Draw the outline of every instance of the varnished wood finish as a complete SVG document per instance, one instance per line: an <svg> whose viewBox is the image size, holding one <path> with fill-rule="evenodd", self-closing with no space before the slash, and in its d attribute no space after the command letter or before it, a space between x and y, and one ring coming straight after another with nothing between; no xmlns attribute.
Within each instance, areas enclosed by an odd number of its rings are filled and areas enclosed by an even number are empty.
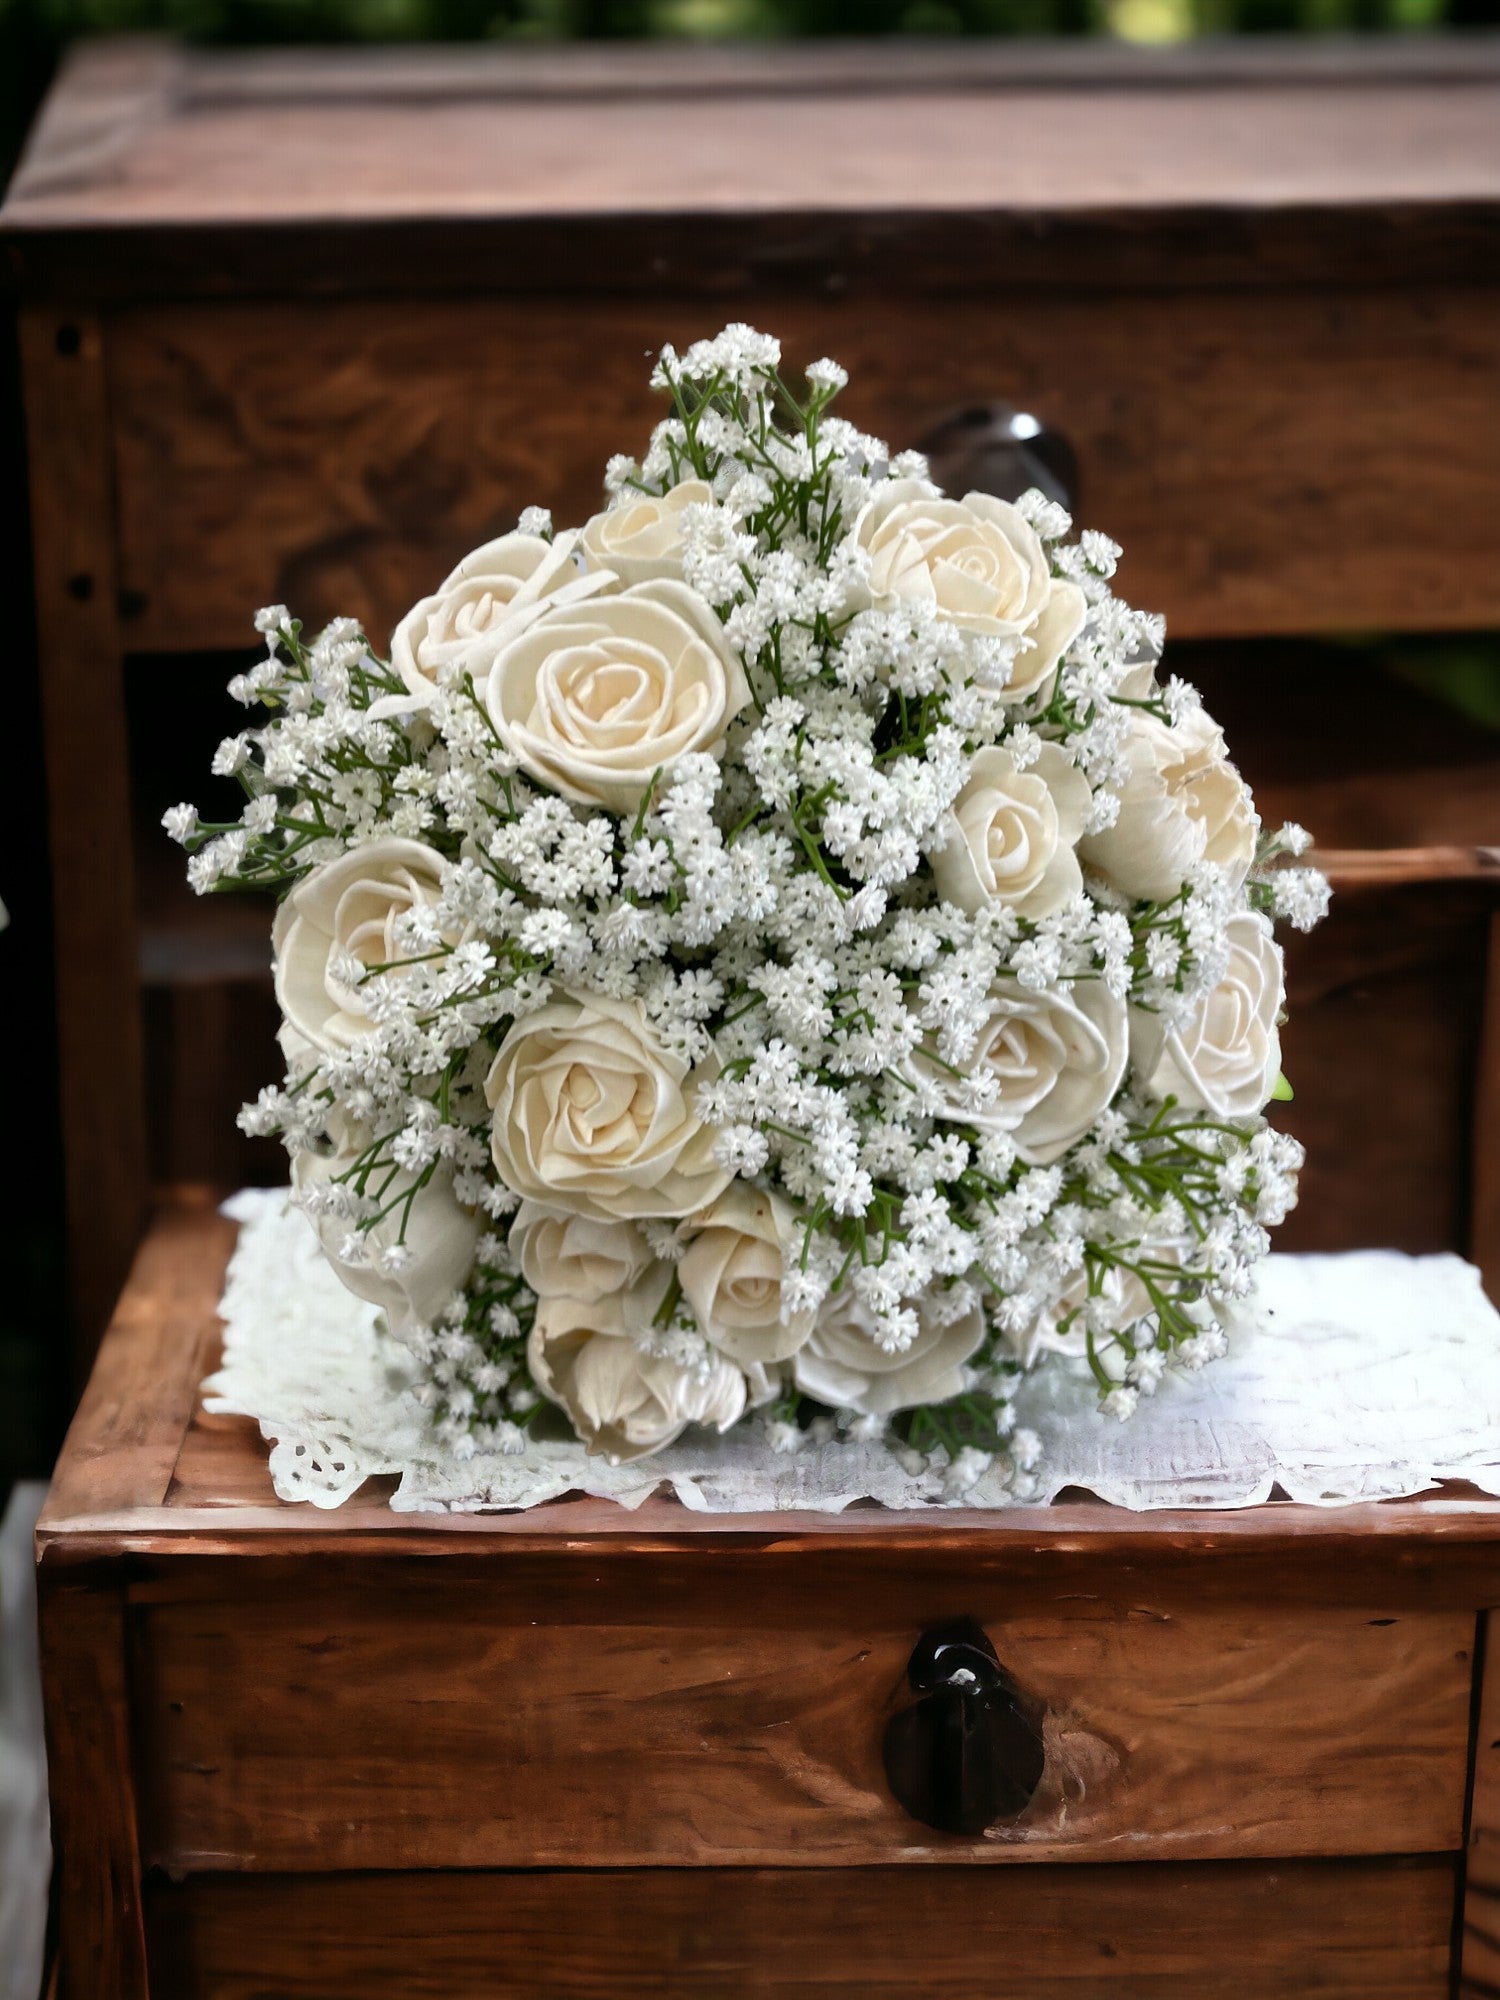
<svg viewBox="0 0 1500 2000"><path fill-rule="evenodd" d="M121 1579L117 1568L102 1573L76 1572L39 1594L39 1611L56 1908L61 1950L58 1965L58 2000L147 2000L149 1986L141 1910L141 1883L128 1700Z"/></svg>
<svg viewBox="0 0 1500 2000"><path fill-rule="evenodd" d="M1484 1273L1491 1297L1500 1296L1500 912L1490 919L1485 994L1476 1080L1472 1137L1472 1257Z"/></svg>
<svg viewBox="0 0 1500 2000"><path fill-rule="evenodd" d="M1411 886L1422 888L1444 881L1480 881L1500 886L1500 846L1443 846L1362 850L1327 849L1320 844L1309 851L1305 862L1324 872L1334 893Z"/></svg>
<svg viewBox="0 0 1500 2000"><path fill-rule="evenodd" d="M788 1940L825 1937L830 1955L810 1990L910 1991L913 1953L932 1958L932 1992L1010 1991L1034 2000L1111 1996L1433 1995L1443 1992L1468 1761L1473 1612L1500 1602L1500 1505L1465 1492L1339 1512L1275 1505L1224 1515L1128 1515L1088 1502L990 1515L696 1516L664 1500L633 1513L582 1500L515 1517L395 1516L378 1490L332 1514L275 1505L253 1426L194 1413L192 1389L212 1360L226 1229L200 1197L168 1209L148 1242L68 1444L37 1536L64 1897L84 1915L69 1995L139 1996L138 1871L187 1871L179 1888L151 1874L149 1937L154 2000L439 1993L803 1992L812 1961ZM1051 1706L1043 1792L1019 1826L970 1844L904 1821L882 1789L879 1740L909 1649L924 1626L960 1611L981 1616L1008 1667ZM1427 1850L1427 1866L1286 1859ZM564 1875L456 1873L500 1862Z"/></svg>
<svg viewBox="0 0 1500 2000"><path fill-rule="evenodd" d="M1458 2000L1495 2000L1500 1994L1500 1612L1492 1611L1481 1622L1484 1629L1481 1656L1482 1677L1476 1704L1470 1816L1462 1908Z"/></svg>
<svg viewBox="0 0 1500 2000"><path fill-rule="evenodd" d="M874 316L860 303L756 297L795 362L832 351L851 369L847 415L902 445L945 413L999 394L1062 428L1080 454L1084 521L1103 522L1128 551L1121 587L1182 637L1378 626L1474 627L1500 622L1500 529L1491 441L1500 431L1500 291L1437 288L1350 292L1315 289L1242 296L1174 291L1110 301L1087 293L955 299L943 305L891 296ZM678 293L644 303L485 299L409 302L158 309L114 320L109 365L119 468L122 582L130 595L129 644L144 648L243 645L254 605L286 601L314 622L339 613L362 616L382 646L395 620L463 554L536 501L571 522L596 510L605 455L640 448L658 412L641 360L666 338L682 344L718 325L720 305ZM1428 585L1414 604L1407 568L1418 546Z"/></svg>
<svg viewBox="0 0 1500 2000"><path fill-rule="evenodd" d="M731 1883L693 1871L572 1875L372 1876L294 1880L199 1877L180 1886L153 1883L148 1910L161 1955L154 2000L481 2000L734 2000L739 1996L853 1995L864 2000L1225 2000L1446 2000L1452 1864L1436 1860L1396 1864L1122 1866L1000 1877L957 1870L736 1872Z"/></svg>
<svg viewBox="0 0 1500 2000"><path fill-rule="evenodd" d="M130 1591L137 1732L150 1785L141 1833L146 1861L173 1872L227 1866L289 1872L390 1867L798 1866L1318 1855L1450 1850L1461 1844L1473 1620L1466 1610L1397 1619L1382 1610L1197 1605L1141 1574L1127 1604L997 1577L937 1581L919 1560L879 1573L848 1551L846 1582L814 1588L798 1567L725 1553L700 1563L623 1561L596 1575L543 1559L494 1575L388 1565L379 1584L324 1573L314 1596L282 1565L217 1591L158 1601L149 1579ZM1021 1818L972 1841L919 1826L893 1800L881 1764L882 1722L922 1630L958 1610L980 1621L1015 1679L1045 1707L1046 1771Z"/></svg>
<svg viewBox="0 0 1500 2000"><path fill-rule="evenodd" d="M131 1276L59 1458L38 1530L96 1510L119 1511L157 1506L166 1495L178 1453L197 1406L203 1339L212 1318L235 1228L216 1213L211 1197L186 1193L158 1213L137 1254Z"/></svg>
<svg viewBox="0 0 1500 2000"><path fill-rule="evenodd" d="M49 811L49 856L56 908L66 916L55 925L58 1035L68 1225L73 1246L88 1250L72 1259L74 1318L80 1341L79 1381L124 1276L146 1215L147 1183L140 1019L133 1001L136 974L124 708L118 670L115 531L105 403L104 334L96 318L34 310L21 315L20 340L27 413L39 660Z"/></svg>
<svg viewBox="0 0 1500 2000"><path fill-rule="evenodd" d="M1206 1605L1257 1601L1422 1614L1500 1600L1500 1506L1460 1487L1422 1499L1334 1509L1275 1504L1235 1511L1130 1513L1085 1499L988 1513L851 1509L837 1515L695 1513L664 1497L632 1510L581 1496L516 1514L397 1514L387 1505L392 1482L375 1480L333 1512L277 1502L257 1428L245 1419L206 1415L196 1403L197 1386L219 1358L216 1310L232 1231L202 1193L187 1190L161 1208L96 1365L96 1381L70 1429L37 1530L44 1575L130 1551L171 1565L154 1582L155 1601L167 1601L166 1575L180 1576L188 1594L205 1595L222 1558L242 1558L246 1584L262 1564L345 1558L357 1565L373 1555L469 1563L508 1551L573 1565L680 1562L690 1571L732 1551L775 1566L812 1593L845 1587L851 1560L885 1580L916 1563L926 1585L949 1600L971 1584L1049 1586L1062 1598L1081 1593L1128 1608L1147 1573ZM157 1324L170 1328L169 1338L148 1338Z"/></svg>
<svg viewBox="0 0 1500 2000"><path fill-rule="evenodd" d="M1245 64L1089 54L1069 96L1069 64L1009 50L911 56L899 47L819 57L714 50L640 53L607 75L597 53L472 53L460 66L451 52L245 60L140 47L79 57L24 161L7 213L14 254L34 289L84 282L109 295L281 290L465 291L478 283L525 292L708 290L1002 290L1014 284L1160 287L1165 267L1176 285L1469 277L1493 268L1499 184L1490 137L1500 90L1483 42L1477 56L1399 75L1387 56L1343 50L1341 87L1330 90L1328 56L1289 45ZM255 199L246 202L246 160L254 159Z"/></svg>

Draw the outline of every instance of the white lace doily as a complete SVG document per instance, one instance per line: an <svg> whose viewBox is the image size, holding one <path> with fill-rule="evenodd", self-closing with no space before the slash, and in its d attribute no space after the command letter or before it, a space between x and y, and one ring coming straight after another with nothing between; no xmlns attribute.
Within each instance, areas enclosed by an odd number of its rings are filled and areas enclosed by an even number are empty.
<svg viewBox="0 0 1500 2000"><path fill-rule="evenodd" d="M998 1467L960 1494L950 1490L940 1469L911 1474L884 1444L810 1444L790 1456L774 1452L754 1424L721 1437L694 1433L646 1462L614 1467L572 1443L533 1444L520 1456L481 1454L459 1462L437 1442L412 1394L413 1363L370 1308L343 1289L320 1255L310 1227L280 1190L239 1193L224 1208L241 1226L221 1305L226 1337L222 1368L204 1385L208 1410L254 1417L270 1442L273 1484L280 1498L336 1507L372 1475L400 1475L391 1504L397 1511L520 1509L575 1491L635 1505L666 1487L694 1511L840 1510L863 1498L901 1509L936 1504L990 1507L1046 1501L1070 1486L1131 1509L1243 1506L1266 1499L1275 1487L1295 1501L1326 1505L1410 1495L1448 1478L1500 1494L1500 1318L1482 1294L1477 1272L1455 1256L1368 1252L1268 1259L1255 1296L1233 1314L1228 1356L1195 1376L1170 1376L1125 1425L1099 1415L1093 1381L1082 1364L1049 1366L1022 1386L1017 1419L1042 1439L1038 1468L1013 1491Z"/></svg>

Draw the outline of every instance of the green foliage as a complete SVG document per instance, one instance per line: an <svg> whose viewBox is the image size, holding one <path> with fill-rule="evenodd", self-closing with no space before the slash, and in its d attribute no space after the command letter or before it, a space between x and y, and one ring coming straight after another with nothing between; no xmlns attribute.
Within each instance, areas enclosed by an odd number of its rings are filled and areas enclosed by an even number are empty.
<svg viewBox="0 0 1500 2000"><path fill-rule="evenodd" d="M1142 39L1175 39L1209 31L1414 29L1457 18L1473 22L1497 17L1495 0L0 0L0 16L29 22L32 37L45 44L99 32L163 32L195 39L240 43L463 41L488 38L608 39L662 36L701 38L780 36L1075 34L1102 30Z"/></svg>

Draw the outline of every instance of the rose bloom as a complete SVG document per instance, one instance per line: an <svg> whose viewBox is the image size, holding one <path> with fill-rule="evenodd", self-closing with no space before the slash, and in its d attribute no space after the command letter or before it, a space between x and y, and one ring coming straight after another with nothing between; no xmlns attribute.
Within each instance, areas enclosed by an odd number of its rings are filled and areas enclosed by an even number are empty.
<svg viewBox="0 0 1500 2000"><path fill-rule="evenodd" d="M632 1288L656 1260L640 1231L631 1223L550 1210L529 1199L520 1205L508 1238L527 1284L540 1296L565 1295L587 1304Z"/></svg>
<svg viewBox="0 0 1500 2000"><path fill-rule="evenodd" d="M1225 1121L1256 1117L1270 1098L1282 1063L1278 1026L1284 999L1283 956L1265 916L1249 911L1236 914L1227 924L1228 960L1223 979L1201 1001L1186 1027L1168 1029L1157 1015L1133 1009L1131 1027L1133 1064L1149 1093L1158 1098L1173 1097L1186 1108L1205 1111Z"/></svg>
<svg viewBox="0 0 1500 2000"><path fill-rule="evenodd" d="M530 608L552 597L569 601L592 594L609 583L606 577L585 578L573 558L578 537L570 533L550 542L538 536L513 532L490 542L466 556L435 593L419 601L398 625L391 640L391 664L419 701L429 700L446 667L487 658L486 645Z"/></svg>
<svg viewBox="0 0 1500 2000"><path fill-rule="evenodd" d="M973 915L989 902L1003 903L1030 919L1048 915L1083 889L1082 873L1075 849L1093 798L1087 780L1057 744L1045 743L1033 765L1020 772L1010 751L997 747L982 748L971 758L968 777L945 821L948 844L931 855L932 871L941 897Z"/></svg>
<svg viewBox="0 0 1500 2000"><path fill-rule="evenodd" d="M725 1358L710 1354L702 1371L644 1352L636 1337L647 1329L666 1289L669 1268L659 1265L632 1289L591 1303L568 1298L541 1298L527 1346L530 1370L537 1389L564 1409L590 1453L623 1462L652 1454L677 1438L691 1424L705 1424L721 1432L728 1430L744 1412L747 1386L742 1372Z"/></svg>
<svg viewBox="0 0 1500 2000"><path fill-rule="evenodd" d="M640 1003L568 996L518 1020L504 1039L486 1078L485 1094L493 1113L492 1150L495 1165L506 1186L545 1206L609 1220L648 1217L679 1219L717 1199L731 1178L713 1159L712 1133L701 1124L694 1107L694 1078L685 1062L661 1047Z"/></svg>
<svg viewBox="0 0 1500 2000"><path fill-rule="evenodd" d="M1053 577L1041 540L1015 507L988 494L970 493L960 501L944 498L925 480L896 480L879 487L854 521L853 537L870 555L869 585L875 604L887 607L903 601L926 602L947 620L975 633L1022 640L1005 694L1020 700L1042 684L1084 625L1088 606L1078 585Z"/></svg>
<svg viewBox="0 0 1500 2000"><path fill-rule="evenodd" d="M690 751L721 755L728 723L751 699L744 671L712 609L680 581L660 580L543 613L500 647L489 675L484 698L497 734L530 777L568 799L627 815L638 811L659 771Z"/></svg>
<svg viewBox="0 0 1500 2000"><path fill-rule="evenodd" d="M1116 1094L1123 1079L1129 1049L1127 1007L1098 980L1078 980L1069 992L1059 988L1037 993L1014 986L992 994L988 1019L963 1076L955 1078L919 1052L916 1061L923 1082L936 1088L944 1100L936 1115L978 1129L1012 1134L1019 1156L1030 1165L1049 1165L1083 1137ZM992 1079L994 1089L987 1102L974 1087L974 1080Z"/></svg>
<svg viewBox="0 0 1500 2000"><path fill-rule="evenodd" d="M1248 792L1226 753L1221 730L1204 711L1194 710L1170 727L1151 714L1135 714L1125 752L1128 771L1117 821L1111 828L1083 839L1079 851L1085 864L1127 897L1166 902L1178 893L1193 866L1203 860L1224 867L1238 884L1253 861L1259 823Z"/></svg>
<svg viewBox="0 0 1500 2000"><path fill-rule="evenodd" d="M412 1185L412 1176L399 1174L379 1196L382 1204L397 1199L397 1207L366 1233L370 1262L351 1263L340 1256L340 1247L358 1225L334 1214L311 1218L327 1263L350 1292L383 1309L397 1332L411 1323L431 1324L468 1278L481 1229L480 1219L458 1202L447 1174L440 1170L414 1195L404 1222L400 1199ZM372 1133L337 1111L329 1113L330 1150L295 1153L290 1171L293 1188L300 1194L348 1174L372 1142ZM401 1271L387 1274L378 1267L378 1255L401 1242L408 1256ZM372 1175L372 1192L384 1183L388 1169Z"/></svg>
<svg viewBox="0 0 1500 2000"><path fill-rule="evenodd" d="M687 1244L677 1268L682 1290L693 1308L705 1337L718 1349L745 1366L776 1364L796 1352L810 1333L813 1321L811 1310L782 1317L782 1277L786 1253L796 1240L795 1216L788 1203L772 1193L735 1180L711 1206L683 1226Z"/></svg>
<svg viewBox="0 0 1500 2000"><path fill-rule="evenodd" d="M368 968L393 965L405 957L395 938L396 919L415 906L436 904L441 892L442 857L419 841L389 835L369 842L315 868L295 886L277 911L273 931L275 991L287 1022L318 1051L339 1051L374 1029L361 988L341 978L331 962L338 947Z"/></svg>
<svg viewBox="0 0 1500 2000"><path fill-rule="evenodd" d="M867 1310L847 1287L824 1301L811 1334L792 1362L797 1388L828 1405L879 1417L923 1403L940 1403L960 1393L965 1385L965 1365L984 1341L984 1319L977 1301L956 1319L944 1324L927 1296L913 1302L920 1324L914 1343L900 1353L887 1350L875 1340Z"/></svg>
<svg viewBox="0 0 1500 2000"><path fill-rule="evenodd" d="M616 505L592 517L581 532L580 541L592 564L615 575L627 586L653 579L683 577L682 513L688 506L712 504L714 494L707 482L694 478L679 483L660 496L627 491Z"/></svg>

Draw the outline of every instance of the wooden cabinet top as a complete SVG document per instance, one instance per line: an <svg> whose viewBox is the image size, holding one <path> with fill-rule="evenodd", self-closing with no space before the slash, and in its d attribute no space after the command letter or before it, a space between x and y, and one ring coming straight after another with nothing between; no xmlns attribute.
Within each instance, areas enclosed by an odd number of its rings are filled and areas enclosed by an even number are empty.
<svg viewBox="0 0 1500 2000"><path fill-rule="evenodd" d="M75 299L270 290L572 291L622 287L697 291L1004 288L1019 283L1144 285L1492 275L1500 232L1500 37L1444 41L1222 45L1165 52L1000 43L421 49L413 51L206 52L153 41L86 44L65 65L0 215L15 273L27 293Z"/></svg>
<svg viewBox="0 0 1500 2000"><path fill-rule="evenodd" d="M235 1232L203 1192L184 1191L157 1211L59 1460L37 1534L38 1556L47 1570L112 1560L370 1560L554 1561L585 1576L632 1565L701 1565L781 1576L795 1592L894 1570L920 1572L935 1604L952 1603L982 1574L1131 1599L1145 1574L1172 1579L1196 1601L1259 1598L1327 1606L1379 1603L1391 1610L1490 1606L1500 1601L1500 1501L1454 1484L1421 1498L1335 1508L1276 1503L1234 1510L1133 1513L1080 1496L1041 1508L1019 1506L998 1512L934 1508L910 1514L859 1506L840 1514L699 1514L663 1497L635 1509L577 1496L513 1514L397 1514L387 1505L394 1480L374 1480L338 1509L286 1505L276 1500L258 1427L246 1419L204 1414L199 1385L220 1358L217 1303Z"/></svg>

